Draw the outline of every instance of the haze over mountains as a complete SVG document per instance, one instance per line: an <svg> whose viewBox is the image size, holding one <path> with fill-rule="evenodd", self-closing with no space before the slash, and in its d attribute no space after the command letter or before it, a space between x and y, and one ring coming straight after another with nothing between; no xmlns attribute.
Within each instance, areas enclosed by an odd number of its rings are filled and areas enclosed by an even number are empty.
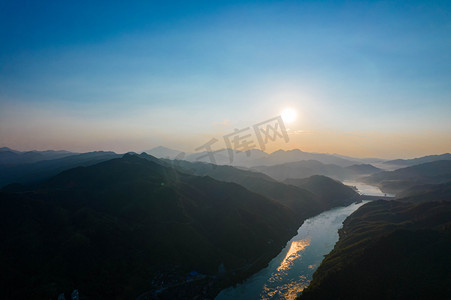
<svg viewBox="0 0 451 300"><path fill-rule="evenodd" d="M432 239L441 255L447 251L448 205L450 200L451 160L439 160L443 155L424 158L433 161L387 172L361 160L356 161L327 154L306 153L301 151L277 151L270 155L255 149L255 161L241 167L197 161L199 153L185 155L160 147L154 151L165 157L169 153L176 159L157 158L146 153L121 155L102 151L77 154L60 151L33 152L39 161L29 160L29 154L3 148L0 155L5 161L14 152L14 159L0 166L0 213L3 221L0 225L0 265L3 270L0 287L0 296L7 299L32 298L54 298L61 293L79 289L86 298L132 299L141 294L156 298L213 297L223 288L240 281L262 268L277 254L305 220L331 208L348 205L362 198L354 189L339 182L348 179L364 181L397 193L401 202L377 202L363 206L345 223L340 242L318 270L311 286L302 297L309 299L318 295L360 295L369 283L361 280L362 288L354 291L335 277L354 272L366 276L362 261L383 259L373 249L389 246L399 249L382 257L390 262L400 255L397 251L404 246L393 241L390 236L411 243ZM425 269L422 274L435 280L431 285L439 292L417 285L421 292L439 296L443 294L444 281ZM382 280L384 269L374 270L380 290L374 294L385 298ZM415 259L407 257L391 264L401 267ZM419 246L406 253L427 253L431 250ZM437 261L421 260L438 269ZM424 218L417 219L417 211L426 211ZM340 283L337 293L326 292ZM393 224L403 230L408 232L393 232ZM360 219L362 209L370 212ZM403 270L397 270L399 276L407 276ZM345 232L351 232L350 238L345 237ZM399 295L411 295L400 290Z"/></svg>
<svg viewBox="0 0 451 300"><path fill-rule="evenodd" d="M59 151L52 150L42 151L30 151L22 152L11 149L7 147L0 147L0 164L14 164L31 163L46 160L61 158L75 154L75 153L63 150Z"/></svg>
<svg viewBox="0 0 451 300"><path fill-rule="evenodd" d="M387 171L376 173L370 176L363 178L362 181L379 186L384 191L390 193L398 193L411 188L415 186L427 184L439 184L451 181L451 160L440 160L432 162L423 163L409 167L401 168L394 171Z"/></svg>
<svg viewBox="0 0 451 300"><path fill-rule="evenodd" d="M278 165L253 167L253 169L266 174L278 180L283 181L290 178L304 178L316 175L323 175L334 178L338 180L355 179L367 175L382 171L382 170L371 165L365 164L353 165L346 167L342 167L332 164L324 164L315 160L306 160L304 161L300 161L282 164Z"/></svg>
<svg viewBox="0 0 451 300"><path fill-rule="evenodd" d="M13 182L26 183L32 183L53 176L66 169L78 166L87 166L120 156L113 152L98 151L79 154L65 151L35 151L21 152L5 148L0 152L0 187ZM328 175L336 178L340 178L339 174L342 169L341 165L351 166L354 162L331 155L327 154L308 153L297 150L285 151L281 150L268 154L260 150L254 149L250 151L250 156L243 152L233 150L233 161L231 164L227 149L219 153L215 153L216 164L223 165L231 165L244 167L248 168L252 166L275 165L280 162L290 162L301 161L314 158L318 159L315 168L305 173L302 177L308 177L312 175ZM197 162L204 162L211 163L207 152L185 154L181 154L182 152L164 147L157 147L146 153L153 154L159 158L167 158ZM348 174L357 176L363 174L370 174L370 171L354 171L350 168ZM321 165L330 162L336 162L338 165L323 166ZM324 169L332 169L327 171Z"/></svg>
<svg viewBox="0 0 451 300"><path fill-rule="evenodd" d="M404 159L388 160L383 162L383 163L388 165L407 166L411 166L419 164L431 162L439 160L451 160L451 154L449 153L444 153L446 154L436 155L432 155L411 159Z"/></svg>
<svg viewBox="0 0 451 300"><path fill-rule="evenodd" d="M91 152L80 154L75 154L65 155L64 157L58 156L34 162L29 162L27 159L23 160L21 154L14 163L10 162L4 164L0 164L0 187L12 183L24 183L26 184L39 182L52 176L56 175L62 171L79 166L87 166L111 159L119 157L120 155L113 152L107 152L100 151L96 152ZM0 157L3 155L0 151Z"/></svg>
<svg viewBox="0 0 451 300"><path fill-rule="evenodd" d="M298 149L288 150L279 150L269 154L258 149L249 150L249 153L244 152L231 149L224 149L219 152L214 154L216 164L220 164L240 166L250 167L257 166L267 166L280 164L305 160L316 160L326 164L333 164L344 167L356 164L360 161L360 159L344 158L332 154L304 152ZM144 152L159 158L168 158L173 159L182 152L172 149L164 147L157 147ZM185 154L185 157L180 159L185 159L189 161L194 161L211 162L207 152L202 152L198 153L191 153ZM230 162L230 156L228 155L228 151L232 151L233 155L232 162Z"/></svg>
<svg viewBox="0 0 451 300"><path fill-rule="evenodd" d="M249 169L267 175L273 179L281 181L291 178L305 178L315 175L323 175L339 180L364 180L381 186L382 177L387 176L379 166L384 166L383 160L372 158L368 160L320 153L308 153L297 149L288 151L280 150L269 154L257 149L252 149L249 156L244 152L233 151L233 160L231 164L227 150L215 154L216 164L221 165L231 165ZM121 156L113 152L98 151L79 154L66 151L32 151L22 152L3 147L0 151L0 187L12 183L29 183L38 182L55 175L64 170L79 166L87 166ZM159 158L167 158L186 161L211 163L207 152L186 154L179 151L165 147L157 147L146 152ZM446 154L429 156L408 160L399 160L389 161L388 168L394 166L394 162L399 161L410 164L417 162L443 160L451 157L450 153ZM387 180L385 180L384 187L387 192L399 192L413 185L399 183L399 187L390 188ZM379 167L361 162L374 161ZM439 183L444 182L439 180L434 180L423 183ZM407 176L408 169L403 176ZM380 173L380 175L368 176Z"/></svg>

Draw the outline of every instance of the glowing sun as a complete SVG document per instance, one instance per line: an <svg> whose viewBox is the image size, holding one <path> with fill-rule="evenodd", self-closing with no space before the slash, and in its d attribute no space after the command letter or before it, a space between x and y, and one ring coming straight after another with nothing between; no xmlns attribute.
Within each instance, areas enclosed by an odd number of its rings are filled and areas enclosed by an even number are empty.
<svg viewBox="0 0 451 300"><path fill-rule="evenodd" d="M286 108L281 112L281 116L285 124L286 123L291 123L295 121L297 117L297 114L295 110L291 108Z"/></svg>

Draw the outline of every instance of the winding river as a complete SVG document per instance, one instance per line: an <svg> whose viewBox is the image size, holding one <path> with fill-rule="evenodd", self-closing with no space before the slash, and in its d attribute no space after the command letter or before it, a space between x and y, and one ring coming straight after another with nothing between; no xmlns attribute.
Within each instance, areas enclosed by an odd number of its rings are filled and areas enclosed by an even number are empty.
<svg viewBox="0 0 451 300"><path fill-rule="evenodd" d="M323 259L333 248L338 239L338 229L342 227L342 222L353 212L359 207L369 201L364 201L357 204L352 204L346 207L340 207L322 213L305 221L298 231L297 235L289 241L284 249L270 262L268 266L252 276L244 282L233 287L224 290L214 299L219 300L245 299L247 300L258 299L295 299L304 288L308 286L313 274ZM384 195L376 187L359 184L355 185L358 189L360 193L367 195Z"/></svg>

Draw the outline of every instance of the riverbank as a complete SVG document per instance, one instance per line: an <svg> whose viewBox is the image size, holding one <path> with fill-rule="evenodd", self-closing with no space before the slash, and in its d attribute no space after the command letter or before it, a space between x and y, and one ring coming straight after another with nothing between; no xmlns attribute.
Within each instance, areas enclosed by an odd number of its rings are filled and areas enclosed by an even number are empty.
<svg viewBox="0 0 451 300"><path fill-rule="evenodd" d="M307 219L299 229L297 235L291 239L277 256L266 267L255 274L242 283L230 288L223 290L216 298L216 300L229 300L236 299L241 300L267 298L294 299L309 283L314 272L321 262L324 255L330 252L338 238L338 229L341 225L344 219L359 207L368 201L364 201L358 204L354 203L345 207L340 207L331 209L311 218Z"/></svg>
<svg viewBox="0 0 451 300"><path fill-rule="evenodd" d="M451 262L449 255L451 242L451 201L435 201L435 194L421 194L422 202L411 202L406 199L391 201L374 201L359 209L346 219L343 227L340 231L340 238L331 253L327 255L316 272L312 283L300 296L299 300L318 299L450 299L451 294L449 273Z"/></svg>

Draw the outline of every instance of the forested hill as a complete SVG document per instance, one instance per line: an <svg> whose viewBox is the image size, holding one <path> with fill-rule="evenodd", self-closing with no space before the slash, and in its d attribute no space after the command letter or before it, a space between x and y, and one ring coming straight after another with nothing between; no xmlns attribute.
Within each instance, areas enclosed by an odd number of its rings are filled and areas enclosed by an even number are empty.
<svg viewBox="0 0 451 300"><path fill-rule="evenodd" d="M332 252L327 256L314 274L311 284L301 295L299 299L451 299L451 226L451 182L446 185L439 185L415 196L394 201L379 200L364 205L345 220L343 228L339 231L340 237Z"/></svg>
<svg viewBox="0 0 451 300"><path fill-rule="evenodd" d="M221 182L208 177L190 176L159 164L157 160L151 161L132 155L121 157L88 167L80 167L66 171L41 184L34 186L10 186L0 192L0 212L2 220L0 227L0 263L2 270L0 289L0 298L7 299L55 299L60 292L79 289L80 294L92 299L131 299L146 290L161 287L162 282L184 280L187 273L194 271L215 278L221 265L227 270L245 271L256 262L261 264L279 251L297 230L298 222L290 209L272 200L251 192L237 184ZM159 282L152 283L152 278L160 278Z"/></svg>

